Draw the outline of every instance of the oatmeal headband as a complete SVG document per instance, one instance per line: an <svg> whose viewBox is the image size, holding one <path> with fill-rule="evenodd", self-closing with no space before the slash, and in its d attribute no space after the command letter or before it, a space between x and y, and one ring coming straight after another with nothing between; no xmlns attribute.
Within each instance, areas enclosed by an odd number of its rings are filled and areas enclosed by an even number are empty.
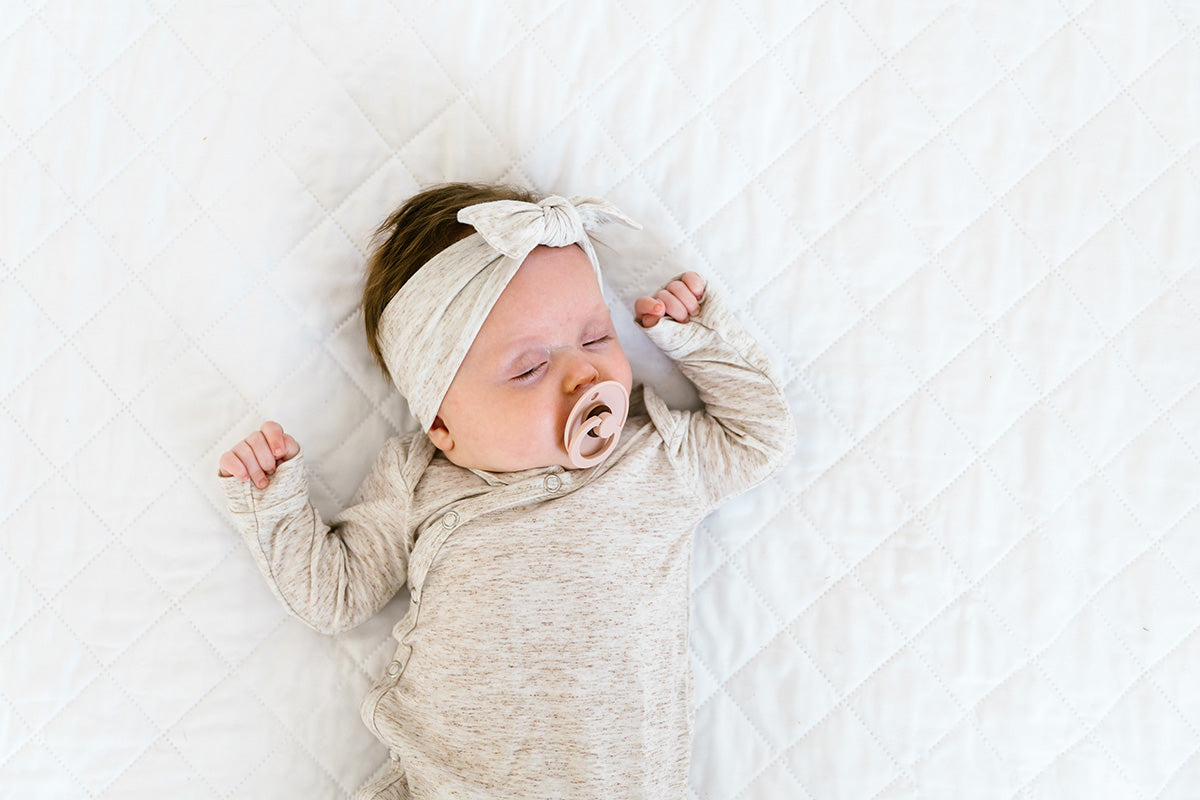
<svg viewBox="0 0 1200 800"><path fill-rule="evenodd" d="M602 199L550 196L535 204L508 200L494 201L466 207L458 212L458 220L474 227L476 232L443 250L413 274L383 310L378 335L380 349L391 376L425 432L429 431L450 385L489 312L528 254L540 244L556 247L578 244L586 253L600 281L600 267L588 232L608 222L619 222L635 229L641 226Z"/></svg>

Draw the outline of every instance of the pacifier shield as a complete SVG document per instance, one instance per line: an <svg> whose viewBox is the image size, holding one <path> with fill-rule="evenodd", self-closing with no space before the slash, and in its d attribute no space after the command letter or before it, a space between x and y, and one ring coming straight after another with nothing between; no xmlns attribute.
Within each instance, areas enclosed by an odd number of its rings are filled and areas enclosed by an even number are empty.
<svg viewBox="0 0 1200 800"><path fill-rule="evenodd" d="M571 464L578 469L593 466L604 460L616 445L628 414L629 396L623 385L615 381L604 381L588 389L575 404L568 418L564 432L564 446Z"/></svg>

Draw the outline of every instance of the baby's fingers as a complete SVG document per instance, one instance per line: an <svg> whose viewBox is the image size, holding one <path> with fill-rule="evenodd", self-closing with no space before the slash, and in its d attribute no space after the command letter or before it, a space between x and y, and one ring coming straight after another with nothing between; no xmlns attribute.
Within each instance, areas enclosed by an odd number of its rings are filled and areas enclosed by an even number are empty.
<svg viewBox="0 0 1200 800"><path fill-rule="evenodd" d="M284 434L284 451L282 456L277 459L277 463L282 463L295 457L300 452L300 447L296 440L290 435Z"/></svg>
<svg viewBox="0 0 1200 800"><path fill-rule="evenodd" d="M232 451L241 463L243 467L243 471L256 486L261 489L266 487L269 481L267 476L275 471L275 460L269 449L265 438L261 432L256 432L234 446Z"/></svg>
<svg viewBox="0 0 1200 800"><path fill-rule="evenodd" d="M698 300L702 298L705 290L706 283L702 277L697 273L693 271L689 271L681 275L679 279L689 290L694 296Z"/></svg>
<svg viewBox="0 0 1200 800"><path fill-rule="evenodd" d="M265 439L269 451L276 463L281 463L295 456L299 449L294 439L285 433L279 423L272 421L267 421L262 425L260 432Z"/></svg>
<svg viewBox="0 0 1200 800"><path fill-rule="evenodd" d="M699 301L697 296L692 291L690 287L681 280L674 280L668 284L665 290L677 299L682 305L686 312L685 317L675 317L678 321L683 322L687 321L688 317L693 316L699 313Z"/></svg>
<svg viewBox="0 0 1200 800"><path fill-rule="evenodd" d="M634 309L636 318L643 328L651 328L659 321L665 312L666 308L664 304L659 300L646 296L644 296L635 301Z"/></svg>
<svg viewBox="0 0 1200 800"><path fill-rule="evenodd" d="M273 459L283 454L285 445L284 442L284 432L281 426L277 422L271 421L267 421L261 427L259 432L265 441L267 448Z"/></svg>
<svg viewBox="0 0 1200 800"><path fill-rule="evenodd" d="M671 287L677 285L683 288L684 293L688 292L679 281L674 281L665 288L658 291L654 296L664 304L666 310L665 314L678 322L686 322L689 318L689 310L683 301L676 294ZM695 302L694 297L691 302Z"/></svg>
<svg viewBox="0 0 1200 800"><path fill-rule="evenodd" d="M240 480L246 480L249 476L248 472L236 454L231 450L223 453L219 460L219 477L234 477Z"/></svg>

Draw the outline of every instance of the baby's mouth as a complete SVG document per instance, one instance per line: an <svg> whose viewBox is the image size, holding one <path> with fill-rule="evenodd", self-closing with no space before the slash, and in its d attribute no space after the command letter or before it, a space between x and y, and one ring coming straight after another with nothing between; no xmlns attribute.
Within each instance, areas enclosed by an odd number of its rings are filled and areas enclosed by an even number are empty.
<svg viewBox="0 0 1200 800"><path fill-rule="evenodd" d="M576 403L568 417L564 432L564 445L570 462L574 468L591 467L603 461L615 447L628 413L629 397L623 385L615 381L604 381L588 389Z"/></svg>

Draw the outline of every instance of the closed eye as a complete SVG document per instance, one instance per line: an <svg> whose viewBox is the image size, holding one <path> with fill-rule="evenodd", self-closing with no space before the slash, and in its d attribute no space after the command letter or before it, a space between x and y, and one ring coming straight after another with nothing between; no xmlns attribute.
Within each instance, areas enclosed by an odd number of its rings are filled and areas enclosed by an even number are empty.
<svg viewBox="0 0 1200 800"><path fill-rule="evenodd" d="M609 335L605 335L585 342L583 346L590 346L603 344L608 342L611 338Z"/></svg>
<svg viewBox="0 0 1200 800"><path fill-rule="evenodd" d="M542 362L534 367L520 374L513 377L512 380L520 382L525 382L534 379L541 370L546 366L546 362Z"/></svg>

